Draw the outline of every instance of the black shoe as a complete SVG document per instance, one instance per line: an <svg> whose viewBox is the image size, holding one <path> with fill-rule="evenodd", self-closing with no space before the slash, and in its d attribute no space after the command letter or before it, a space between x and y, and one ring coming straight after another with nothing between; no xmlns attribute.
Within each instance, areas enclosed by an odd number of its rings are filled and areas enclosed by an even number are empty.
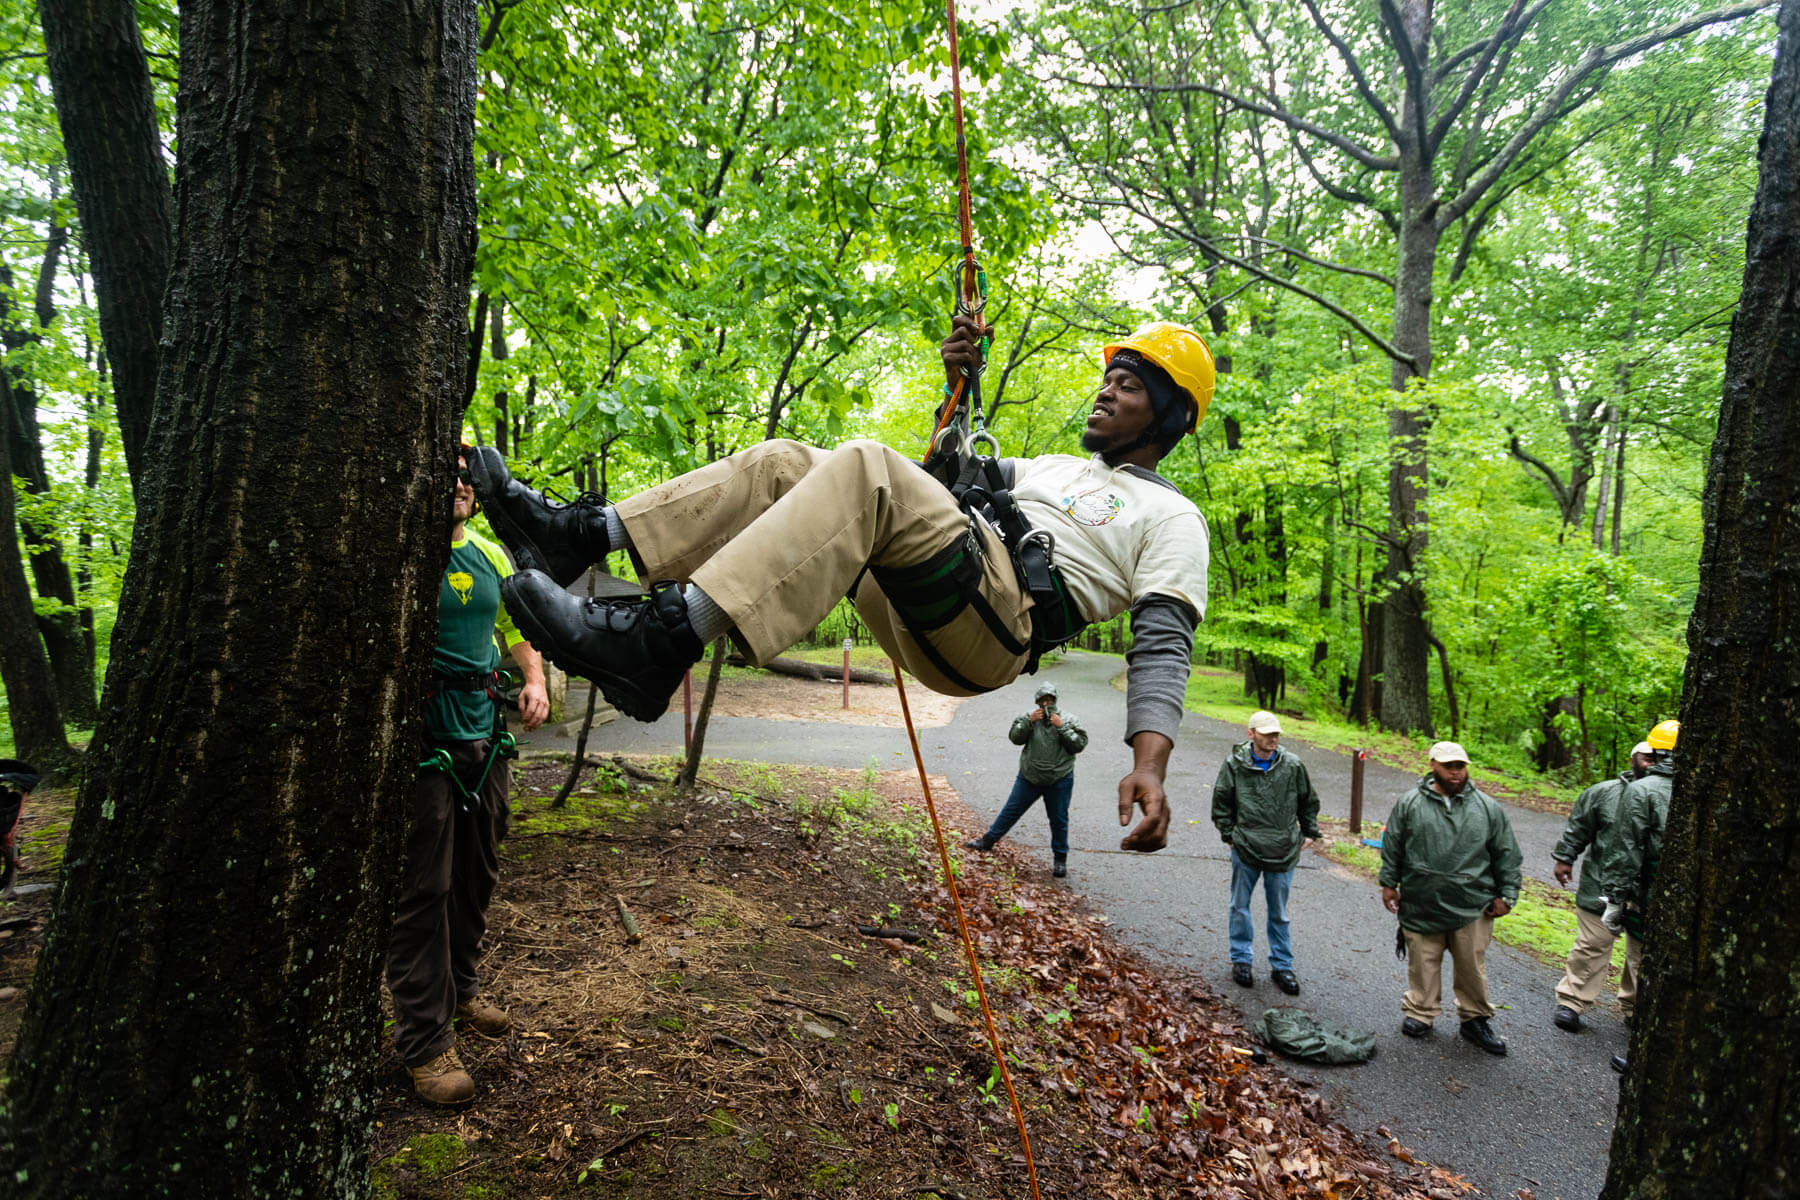
<svg viewBox="0 0 1800 1200"><path fill-rule="evenodd" d="M984 838L971 838L961 843L965 849L986 853L992 849L993 844Z"/></svg>
<svg viewBox="0 0 1800 1200"><path fill-rule="evenodd" d="M1254 979L1251 965L1247 963L1233 963L1231 974L1233 980L1242 987L1254 987Z"/></svg>
<svg viewBox="0 0 1800 1200"><path fill-rule="evenodd" d="M1498 1056L1504 1056L1507 1052L1506 1041L1493 1032L1487 1018L1477 1018L1461 1022L1461 1037L1488 1053Z"/></svg>
<svg viewBox="0 0 1800 1200"><path fill-rule="evenodd" d="M650 599L599 601L574 597L537 569L514 574L501 583L501 597L519 629L536 650L565 670L592 680L609 702L630 717L650 723L662 715L687 670L701 658L704 647L687 620L685 601L677 584L655 584Z"/></svg>
<svg viewBox="0 0 1800 1200"><path fill-rule="evenodd" d="M1063 878L1067 876L1067 868L1066 855L1054 855L1053 876L1057 878Z"/></svg>
<svg viewBox="0 0 1800 1200"><path fill-rule="evenodd" d="M557 504L512 478L500 453L491 446L476 446L465 454L472 484L493 529L512 554L519 569L541 571L564 587L581 576L591 565L603 561L610 549L603 512L605 498L593 493L584 493L571 503Z"/></svg>
<svg viewBox="0 0 1800 1200"><path fill-rule="evenodd" d="M1271 972L1270 978L1282 992L1288 995L1298 995L1300 991L1300 986L1293 971L1289 970L1275 970Z"/></svg>
<svg viewBox="0 0 1800 1200"><path fill-rule="evenodd" d="M1580 1016L1576 1011L1565 1005L1558 1005L1553 1016L1553 1022L1559 1028L1569 1032L1579 1032L1582 1027Z"/></svg>
<svg viewBox="0 0 1800 1200"><path fill-rule="evenodd" d="M1628 1057L1621 1055L1616 1055L1611 1057L1610 1064L1613 1070L1622 1075L1628 1072L1629 1065Z"/></svg>
<svg viewBox="0 0 1800 1200"><path fill-rule="evenodd" d="M1405 1017L1402 1023L1401 1030L1404 1035L1411 1038L1422 1038L1430 1034L1432 1030L1431 1024L1409 1017Z"/></svg>

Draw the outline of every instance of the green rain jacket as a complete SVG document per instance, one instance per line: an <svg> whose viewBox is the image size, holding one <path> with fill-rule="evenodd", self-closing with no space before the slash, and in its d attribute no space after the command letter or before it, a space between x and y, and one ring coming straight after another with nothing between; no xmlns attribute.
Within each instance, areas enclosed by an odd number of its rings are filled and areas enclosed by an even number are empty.
<svg viewBox="0 0 1800 1200"><path fill-rule="evenodd" d="M1022 747L1019 770L1021 776L1034 785L1049 785L1073 771L1075 756L1087 746L1088 734L1069 713L1057 711L1063 721L1061 728L1053 727L1047 718L1033 723L1027 713L1016 718L1009 731L1009 741Z"/></svg>
<svg viewBox="0 0 1800 1200"><path fill-rule="evenodd" d="M1431 789L1432 775L1425 775L1418 786L1394 803L1383 836L1379 884L1400 891L1399 921L1404 928L1421 933L1453 932L1479 918L1495 896L1515 905L1521 886L1522 854L1503 807L1470 783L1458 797L1445 797Z"/></svg>
<svg viewBox="0 0 1800 1200"><path fill-rule="evenodd" d="M1285 872L1298 863L1304 838L1320 838L1318 819L1320 801L1302 761L1278 745L1274 763L1267 772L1257 770L1252 761L1250 741L1236 745L1231 756L1222 763L1214 786L1211 817L1221 836L1246 864L1262 871Z"/></svg>
<svg viewBox="0 0 1800 1200"><path fill-rule="evenodd" d="M1618 802L1625 788L1635 778L1630 771L1613 778L1596 783L1582 792L1575 803L1561 836L1552 853L1556 861L1571 865L1587 851L1579 872L1576 900L1577 907L1597 915L1603 913L1605 906L1601 898L1603 890L1600 884L1600 843L1616 819Z"/></svg>
<svg viewBox="0 0 1800 1200"><path fill-rule="evenodd" d="M1599 844L1599 884L1602 894L1627 905L1626 928L1636 936L1642 937L1644 915L1659 862L1673 783L1673 764L1665 760L1653 763L1645 776L1628 785L1619 799L1615 822Z"/></svg>

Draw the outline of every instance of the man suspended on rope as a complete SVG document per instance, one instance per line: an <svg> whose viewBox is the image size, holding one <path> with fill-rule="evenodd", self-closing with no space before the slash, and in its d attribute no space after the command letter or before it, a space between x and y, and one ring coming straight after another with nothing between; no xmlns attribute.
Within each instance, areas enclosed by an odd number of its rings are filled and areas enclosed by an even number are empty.
<svg viewBox="0 0 1800 1200"><path fill-rule="evenodd" d="M827 451L791 441L769 440L614 505L592 494L558 505L513 479L496 450L478 446L468 459L477 492L521 570L501 586L506 605L531 643L562 668L594 680L616 708L642 721L656 720L709 640L729 633L756 663L767 662L801 639L848 593L883 648L922 683L947 695L971 695L1003 687L1089 623L1131 612L1134 647L1128 656L1127 733L1134 764L1118 785L1121 826L1141 807L1143 818L1121 844L1126 850L1162 849L1170 819L1162 782L1183 706L1193 635L1207 595L1208 533L1196 506L1152 469L1198 423L1212 397L1215 368L1205 342L1185 327L1157 322L1104 349L1105 371L1081 440L1091 457L1056 455L1000 461L966 454L959 494L885 444L856 440ZM582 600L564 588L612 550L626 550L652 593L647 601ZM992 336L976 315L960 314L940 352L952 383L980 367L982 339Z"/></svg>

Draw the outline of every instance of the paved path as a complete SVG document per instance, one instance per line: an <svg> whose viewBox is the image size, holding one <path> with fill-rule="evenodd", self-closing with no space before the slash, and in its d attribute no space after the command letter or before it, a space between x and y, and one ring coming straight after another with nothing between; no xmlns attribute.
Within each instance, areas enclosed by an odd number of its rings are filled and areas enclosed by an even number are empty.
<svg viewBox="0 0 1800 1200"><path fill-rule="evenodd" d="M1492 1197L1528 1187L1544 1200L1594 1197L1602 1184L1618 1091L1608 1059L1625 1048L1627 1033L1611 1013L1598 1012L1582 1035L1565 1034L1550 1025L1556 971L1497 942L1489 954L1490 990L1501 1011L1494 1026L1510 1042L1510 1056L1496 1059L1459 1040L1451 998L1432 1038L1413 1042L1398 1033L1405 966L1392 956L1394 919L1381 907L1375 885L1310 852L1304 855L1289 905L1302 995L1289 1002L1267 981L1264 936L1258 930L1258 980L1251 990L1230 983L1226 928L1230 861L1208 817L1212 783L1221 759L1245 733L1223 721L1187 716L1166 783L1175 814L1167 849L1150 856L1119 852L1115 788L1130 761L1123 737L1123 695L1109 684L1122 667L1117 658L1075 652L1043 676L1058 683L1062 707L1080 718L1092 737L1077 766L1069 881L1112 917L1115 930L1151 957L1201 973L1252 1022L1278 1001L1301 1005L1329 1021L1376 1031L1379 1050L1370 1065L1336 1069L1289 1064L1292 1075L1316 1082L1339 1106L1346 1123L1380 1144L1373 1127L1384 1125L1420 1158L1456 1169ZM1002 805L1016 771L1017 751L1004 737L1010 718L1031 707L1032 678L964 703L953 725L921 732L928 770L946 775L969 807L989 819ZM889 769L911 765L903 730L719 717L708 728L708 756ZM622 719L593 732L589 751L679 752L682 722L678 712L650 726ZM1288 747L1305 759L1328 815L1347 816L1350 759L1291 739ZM1550 882L1551 852L1563 818L1508 807L1529 874ZM1370 762L1365 777L1365 818L1377 822L1418 777ZM1008 837L1048 861L1048 827L1035 808ZM539 734L537 745L568 745Z"/></svg>

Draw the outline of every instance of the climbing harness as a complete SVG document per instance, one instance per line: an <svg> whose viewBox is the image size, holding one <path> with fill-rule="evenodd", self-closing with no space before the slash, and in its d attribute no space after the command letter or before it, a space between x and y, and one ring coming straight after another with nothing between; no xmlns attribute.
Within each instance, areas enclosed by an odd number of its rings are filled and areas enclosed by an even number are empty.
<svg viewBox="0 0 1800 1200"><path fill-rule="evenodd" d="M496 670L483 673L453 674L434 670L427 700L441 691L483 691L494 701L495 723L489 751L480 775L472 788L465 786L446 747L439 746L418 764L419 772L440 771L448 778L458 795L459 806L466 812L476 811L481 790L497 760L517 758L516 738L505 730L504 711L506 707L517 708L517 702L506 690L516 685L517 679L511 672Z"/></svg>
<svg viewBox="0 0 1800 1200"><path fill-rule="evenodd" d="M985 624L1014 654L1025 653L980 594L980 545L972 511L969 530L946 550L925 563L899 571L872 571L899 615L916 634L944 625L966 606L975 605ZM955 385L948 385L923 465L950 485L960 504L972 492L993 502L995 491L1014 514L1018 513L1008 486L977 488L977 482L1002 481L995 440L986 431L979 398L979 378L986 365L987 339L982 339L978 366L964 369ZM1010 1101L1021 1142L1033 1200L1041 1196L1024 1114L1006 1063L1005 1050L987 1000L978 959L962 907L942 827L932 796L898 661L893 663L893 675L939 856L940 866L980 1005L995 1064ZM974 258L971 204L960 77L955 0L946 0L953 103L959 175L959 212L963 259L958 268L957 312L979 317L986 303L986 275ZM1060 596L1062 590L1051 569L1052 541L1033 537L1021 516L1026 532L1008 546L1018 568L1023 544L1041 545L1046 577ZM973 692L981 691L956 672L925 636L914 636L915 643L948 679ZM1035 613L1029 670L1036 668L1038 625ZM976 446L986 446L987 454L976 454Z"/></svg>

